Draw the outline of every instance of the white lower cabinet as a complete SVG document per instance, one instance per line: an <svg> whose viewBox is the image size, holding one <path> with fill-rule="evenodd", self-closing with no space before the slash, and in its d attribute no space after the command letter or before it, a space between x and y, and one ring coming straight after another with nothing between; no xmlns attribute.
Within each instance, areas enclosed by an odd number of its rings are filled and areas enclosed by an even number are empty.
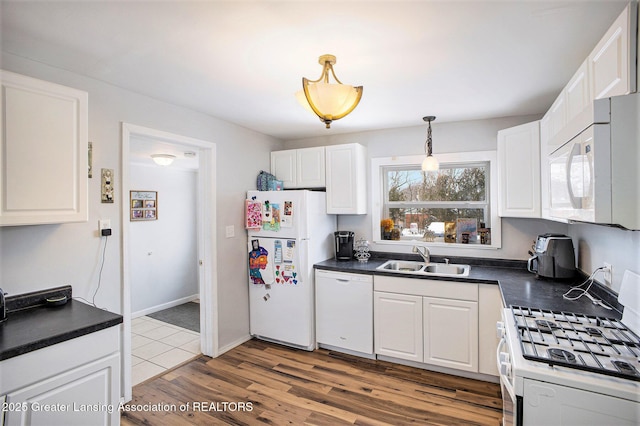
<svg viewBox="0 0 640 426"><path fill-rule="evenodd" d="M498 286L494 285L376 275L374 279L374 315L375 355L411 361L468 372L497 376L495 357L496 346L495 325L500 316L501 299Z"/></svg>
<svg viewBox="0 0 640 426"><path fill-rule="evenodd" d="M474 372L478 372L478 303L476 302L426 297L423 298L424 363Z"/></svg>
<svg viewBox="0 0 640 426"><path fill-rule="evenodd" d="M0 362L0 369L2 376L0 391L5 397L4 425L41 425L45 426L62 425L68 426L101 425L118 425L120 421L119 407L120 389L120 371L119 326L107 329L44 348Z"/></svg>
<svg viewBox="0 0 640 426"><path fill-rule="evenodd" d="M375 291L374 297L375 351L376 355L384 355L396 358L419 362L423 362L423 332L422 309L422 297L411 295L381 292Z"/></svg>
<svg viewBox="0 0 640 426"><path fill-rule="evenodd" d="M319 270L315 272L316 295L316 338L318 343L370 355L373 353L373 277L369 275L356 274Z"/></svg>
<svg viewBox="0 0 640 426"><path fill-rule="evenodd" d="M478 315L478 351L479 359L478 372L484 374L495 376L499 376L496 357L496 349L499 343L499 339L496 332L496 326L497 322L501 321L501 315L503 307L502 299L498 285L486 284L479 284Z"/></svg>

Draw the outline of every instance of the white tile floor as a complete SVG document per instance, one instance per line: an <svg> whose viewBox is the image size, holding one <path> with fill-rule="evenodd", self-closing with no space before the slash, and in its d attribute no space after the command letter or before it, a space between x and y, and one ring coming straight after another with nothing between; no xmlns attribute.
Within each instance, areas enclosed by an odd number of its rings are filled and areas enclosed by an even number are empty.
<svg viewBox="0 0 640 426"><path fill-rule="evenodd" d="M200 338L199 333L157 320L143 315L132 320L132 382L134 386L177 365L186 361L201 353L200 348Z"/></svg>

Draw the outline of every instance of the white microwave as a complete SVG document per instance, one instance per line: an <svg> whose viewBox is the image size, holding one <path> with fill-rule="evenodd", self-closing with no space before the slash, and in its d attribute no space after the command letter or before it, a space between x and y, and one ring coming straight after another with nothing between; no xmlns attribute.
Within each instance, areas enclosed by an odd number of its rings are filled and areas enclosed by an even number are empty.
<svg viewBox="0 0 640 426"><path fill-rule="evenodd" d="M605 119L600 123L593 124L562 146L548 155L549 191L549 215L553 218L603 224L618 225L628 229L640 229L640 146L640 93L594 101L599 112L606 110Z"/></svg>

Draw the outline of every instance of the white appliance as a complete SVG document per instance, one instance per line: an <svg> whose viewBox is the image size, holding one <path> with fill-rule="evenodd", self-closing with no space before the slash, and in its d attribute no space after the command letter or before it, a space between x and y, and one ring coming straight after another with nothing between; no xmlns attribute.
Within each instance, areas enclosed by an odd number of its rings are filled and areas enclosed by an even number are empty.
<svg viewBox="0 0 640 426"><path fill-rule="evenodd" d="M316 328L318 345L332 349L352 351L357 352L359 356L367 355L373 359L373 328L373 275L367 275L321 270L317 270L316 275L316 289L317 321Z"/></svg>
<svg viewBox="0 0 640 426"><path fill-rule="evenodd" d="M333 237L336 227L336 215L326 215L326 192L302 190L285 191L248 191L247 202L259 206L261 218L250 222L254 229L248 229L250 332L254 337L312 351L315 347L314 277L313 264L333 257L335 251Z"/></svg>
<svg viewBox="0 0 640 426"><path fill-rule="evenodd" d="M503 310L503 322L497 323L501 339L497 351L503 400L503 425L555 425L606 426L640 424L640 313L640 275L626 270L618 298L619 302L625 306L622 321L595 316L514 306Z"/></svg>
<svg viewBox="0 0 640 426"><path fill-rule="evenodd" d="M550 217L596 223L620 225L628 229L640 229L640 206L637 201L640 197L640 92L627 95L597 100L594 103L594 123L568 142L548 155L550 207L549 212Z"/></svg>

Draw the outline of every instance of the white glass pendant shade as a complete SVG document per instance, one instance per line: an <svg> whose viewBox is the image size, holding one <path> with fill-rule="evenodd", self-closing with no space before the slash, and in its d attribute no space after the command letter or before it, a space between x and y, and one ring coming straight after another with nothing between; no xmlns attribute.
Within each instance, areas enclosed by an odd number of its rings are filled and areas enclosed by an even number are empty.
<svg viewBox="0 0 640 426"><path fill-rule="evenodd" d="M302 79L303 90L297 92L296 97L298 101L305 109L310 110L314 113L325 123L328 129L332 121L342 118L350 113L358 104L361 98L363 89L362 86L355 87L350 85L342 84L336 77L332 67L336 60L334 56L330 55L324 55L320 57L319 63L324 65L323 73L318 80ZM329 83L329 75L332 75L336 83Z"/></svg>
<svg viewBox="0 0 640 426"><path fill-rule="evenodd" d="M350 85L317 82L319 83L307 83L305 92L308 102L319 116L332 120L336 120L345 116L353 110L359 102L361 95L361 88L357 88Z"/></svg>
<svg viewBox="0 0 640 426"><path fill-rule="evenodd" d="M300 90L295 93L295 95L297 100L299 104L303 106L306 110L314 114L316 114L315 113L309 104L307 100L305 95L304 90Z"/></svg>
<svg viewBox="0 0 640 426"><path fill-rule="evenodd" d="M421 167L423 171L437 171L439 168L439 162L434 156L430 155L429 155L423 160L422 165L422 167Z"/></svg>

